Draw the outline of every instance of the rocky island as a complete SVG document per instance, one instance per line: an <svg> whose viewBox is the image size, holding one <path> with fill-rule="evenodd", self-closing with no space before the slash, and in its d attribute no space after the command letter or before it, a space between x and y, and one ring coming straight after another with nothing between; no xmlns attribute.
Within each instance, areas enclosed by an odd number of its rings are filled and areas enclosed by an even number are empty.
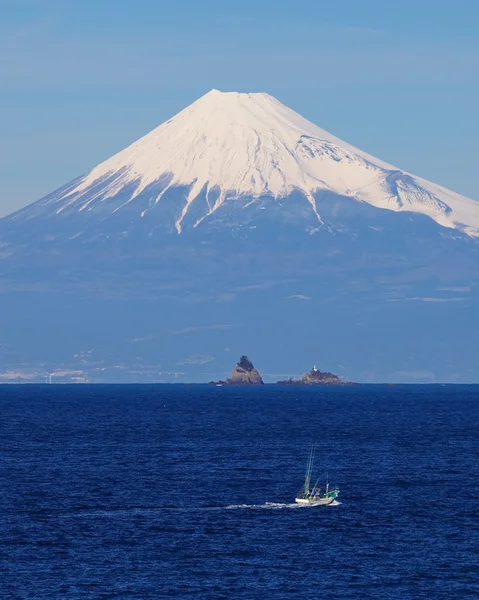
<svg viewBox="0 0 479 600"><path fill-rule="evenodd" d="M210 382L211 385L262 385L264 383L260 374L246 355L242 355L235 368L232 370L231 375L226 381Z"/></svg>
<svg viewBox="0 0 479 600"><path fill-rule="evenodd" d="M287 380L276 382L280 385L321 385L352 385L352 382L343 381L335 374L328 372L322 372L314 366L310 372L304 374L298 379L291 378Z"/></svg>

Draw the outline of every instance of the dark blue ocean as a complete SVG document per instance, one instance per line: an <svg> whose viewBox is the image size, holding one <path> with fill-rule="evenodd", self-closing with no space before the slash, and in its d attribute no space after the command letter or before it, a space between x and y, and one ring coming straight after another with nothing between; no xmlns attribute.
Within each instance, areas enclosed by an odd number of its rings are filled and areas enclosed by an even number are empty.
<svg viewBox="0 0 479 600"><path fill-rule="evenodd" d="M479 386L364 386L337 388L222 388L203 386L0 386L0 600L133 599L282 599L319 597L329 599L470 599L479 597L478 448ZM316 473L341 488L338 505L325 507L296 507L291 504L303 481L309 444L317 440Z"/></svg>

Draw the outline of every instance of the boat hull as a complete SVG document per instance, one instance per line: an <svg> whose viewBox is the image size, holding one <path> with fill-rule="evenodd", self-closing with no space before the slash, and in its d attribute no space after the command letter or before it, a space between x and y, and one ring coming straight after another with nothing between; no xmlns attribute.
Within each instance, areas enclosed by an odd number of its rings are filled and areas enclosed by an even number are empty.
<svg viewBox="0 0 479 600"><path fill-rule="evenodd" d="M299 504L306 505L316 506L323 505L328 505L334 502L335 498L331 497L327 497L329 498L320 498L316 499L306 498L295 498L295 502Z"/></svg>

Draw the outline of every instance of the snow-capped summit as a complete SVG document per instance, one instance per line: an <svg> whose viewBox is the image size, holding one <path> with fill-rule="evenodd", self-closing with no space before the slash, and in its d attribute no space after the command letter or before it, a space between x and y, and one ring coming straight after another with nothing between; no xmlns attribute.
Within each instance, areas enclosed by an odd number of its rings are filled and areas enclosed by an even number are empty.
<svg viewBox="0 0 479 600"><path fill-rule="evenodd" d="M310 205L312 219L321 224L321 193L328 192L379 208L398 212L407 211L425 214L442 226L457 229L471 236L479 236L479 203L389 165L344 142L305 119L270 95L263 93L224 93L213 90L133 144L96 167L84 176L16 214L32 217L45 211L58 215L98 210L102 215L115 213L127 206L137 212L138 218L153 216L166 194L174 188L181 188L173 218L176 231L181 234L187 215L190 226L196 227L213 215L220 207L231 206L240 198L249 200L240 207L245 208L266 197L286 200L294 192L300 192ZM201 196L202 208L191 210Z"/></svg>

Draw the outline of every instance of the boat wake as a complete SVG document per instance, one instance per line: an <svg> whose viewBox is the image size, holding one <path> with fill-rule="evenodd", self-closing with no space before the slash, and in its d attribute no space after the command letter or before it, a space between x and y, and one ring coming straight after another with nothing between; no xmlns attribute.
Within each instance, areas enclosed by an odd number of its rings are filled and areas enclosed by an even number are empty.
<svg viewBox="0 0 479 600"><path fill-rule="evenodd" d="M259 510L263 509L270 510L288 508L300 508L300 505L293 503L283 503L265 502L267 503L257 505L251 504L237 504L229 505L223 508L230 510L239 509L254 509Z"/></svg>
<svg viewBox="0 0 479 600"><path fill-rule="evenodd" d="M102 509L79 510L79 512L59 514L59 518L121 518L139 515L145 516L158 514L163 511L190 511L193 507L168 505L161 507L137 507ZM195 508L204 511L239 510L241 509L254 510L269 510L290 509L313 508L318 505L313 505L292 503L266 502L263 504L235 504L224 506L200 506ZM343 504L335 499L331 504L323 506L338 506Z"/></svg>
<svg viewBox="0 0 479 600"><path fill-rule="evenodd" d="M268 510L287 509L313 508L317 507L315 505L311 505L294 503L283 503L268 502L259 505L239 504L233 505L229 505L223 508L228 510L241 509ZM336 500L330 504L324 506L338 506L342 504L342 503Z"/></svg>

